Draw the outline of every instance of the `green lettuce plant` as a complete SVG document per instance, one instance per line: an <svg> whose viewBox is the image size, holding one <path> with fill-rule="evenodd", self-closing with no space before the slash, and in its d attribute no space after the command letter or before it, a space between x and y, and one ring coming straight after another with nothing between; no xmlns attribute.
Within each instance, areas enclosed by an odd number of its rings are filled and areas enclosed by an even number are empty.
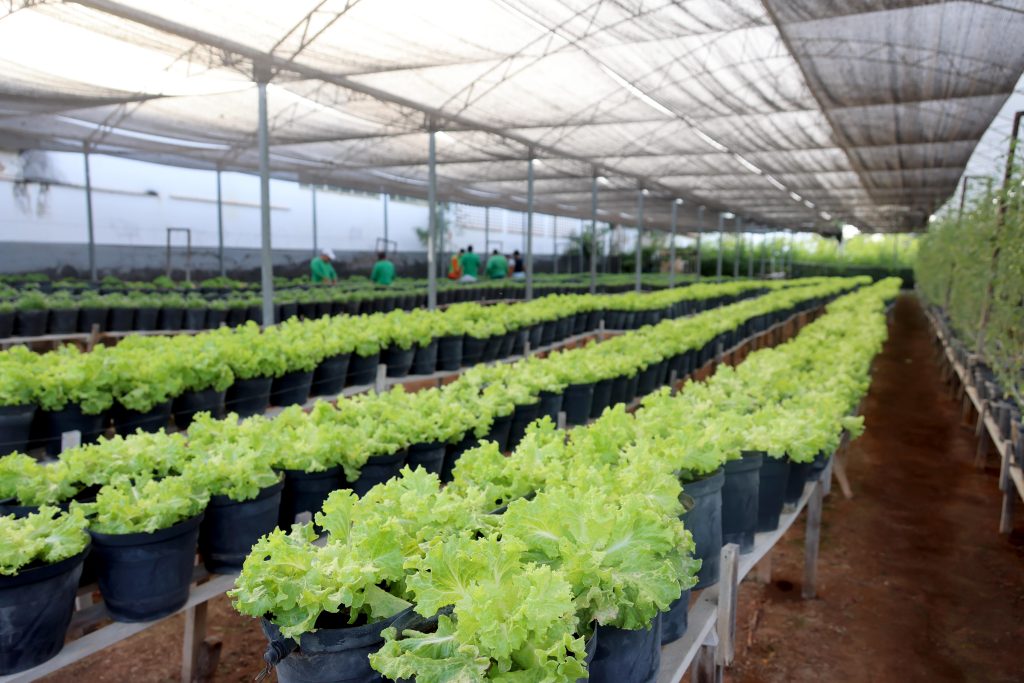
<svg viewBox="0 0 1024 683"><path fill-rule="evenodd" d="M0 516L0 575L14 576L23 570L38 564L53 564L74 556L83 551L88 543L87 523L81 511L75 510L64 512L52 506L44 506L37 512L18 519L12 515Z"/></svg>

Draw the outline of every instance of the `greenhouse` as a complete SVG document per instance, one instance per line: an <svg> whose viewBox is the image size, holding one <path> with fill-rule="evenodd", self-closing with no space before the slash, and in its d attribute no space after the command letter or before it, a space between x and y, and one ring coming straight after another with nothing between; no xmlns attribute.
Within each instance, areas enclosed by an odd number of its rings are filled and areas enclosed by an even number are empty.
<svg viewBox="0 0 1024 683"><path fill-rule="evenodd" d="M433 0L257 0L13 0L0 8L0 683L268 681L287 683L612 683L1019 680L1024 572L1019 550L1024 481L1024 153L1017 148L1024 109L1024 1Z"/></svg>

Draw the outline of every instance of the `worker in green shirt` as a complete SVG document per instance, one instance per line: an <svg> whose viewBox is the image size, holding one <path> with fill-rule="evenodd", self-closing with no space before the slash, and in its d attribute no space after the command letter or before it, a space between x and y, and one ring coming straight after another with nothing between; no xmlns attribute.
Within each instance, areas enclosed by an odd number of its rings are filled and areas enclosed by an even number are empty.
<svg viewBox="0 0 1024 683"><path fill-rule="evenodd" d="M500 254L496 248L493 251L486 264L485 272L488 278L492 279L502 279L506 277L508 273L508 262L505 256Z"/></svg>
<svg viewBox="0 0 1024 683"><path fill-rule="evenodd" d="M480 258L473 250L472 245L469 245L464 253L459 260L463 275L460 282L475 282L478 278L481 262Z"/></svg>
<svg viewBox="0 0 1024 683"><path fill-rule="evenodd" d="M311 272L311 281L314 283L320 283L335 284L338 278L337 274L331 262L335 257L334 251L330 248L322 248L319 256L313 258L310 264Z"/></svg>
<svg viewBox="0 0 1024 683"><path fill-rule="evenodd" d="M393 263L387 257L386 252L379 252L377 261L373 266L370 277L371 281L378 285L389 286L393 281L395 277L395 268Z"/></svg>

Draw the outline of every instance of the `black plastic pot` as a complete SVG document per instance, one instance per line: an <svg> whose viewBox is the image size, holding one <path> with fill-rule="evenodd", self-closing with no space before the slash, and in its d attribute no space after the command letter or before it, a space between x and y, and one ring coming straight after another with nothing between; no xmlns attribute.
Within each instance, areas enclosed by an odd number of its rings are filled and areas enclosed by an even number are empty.
<svg viewBox="0 0 1024 683"><path fill-rule="evenodd" d="M758 518L758 510L760 470L764 457L762 453L745 451L740 459L726 461L725 467L725 479L722 490L722 544L735 543L739 545L742 554L753 550Z"/></svg>
<svg viewBox="0 0 1024 683"><path fill-rule="evenodd" d="M278 526L286 530L290 529L297 515L304 512L314 513L320 510L324 501L332 491L343 488L345 479L342 468L338 466L319 472L304 472L300 470L283 470L285 478L281 496L278 518Z"/></svg>
<svg viewBox="0 0 1024 683"><path fill-rule="evenodd" d="M304 404L310 395L314 371L298 370L286 373L273 379L270 392L270 404L276 406L287 406Z"/></svg>
<svg viewBox="0 0 1024 683"><path fill-rule="evenodd" d="M464 343L464 339L462 335L454 336L451 335L438 338L437 370L442 371L453 371L457 370L461 367Z"/></svg>
<svg viewBox="0 0 1024 683"><path fill-rule="evenodd" d="M418 375L427 375L432 374L437 371L438 351L438 339L432 339L426 346L416 344L413 361L410 370L411 374Z"/></svg>
<svg viewBox="0 0 1024 683"><path fill-rule="evenodd" d="M16 317L15 311L0 311L0 339L4 339L13 336Z"/></svg>
<svg viewBox="0 0 1024 683"><path fill-rule="evenodd" d="M419 467L423 468L428 472L440 475L444 462L446 450L446 445L438 442L414 444L408 449L408 453L405 464L412 469Z"/></svg>
<svg viewBox="0 0 1024 683"><path fill-rule="evenodd" d="M207 308L189 308L184 310L183 321L183 328L189 330L199 330L207 328Z"/></svg>
<svg viewBox="0 0 1024 683"><path fill-rule="evenodd" d="M513 450L519 444L523 437L528 426L540 416L541 405L539 401L531 404L526 404L516 405L514 412L512 413L507 443L507 450Z"/></svg>
<svg viewBox="0 0 1024 683"><path fill-rule="evenodd" d="M37 410L36 405L28 404L29 405L0 406L0 455L4 455L15 451L24 452L28 450L32 422Z"/></svg>
<svg viewBox="0 0 1024 683"><path fill-rule="evenodd" d="M210 413L212 417L219 419L225 415L225 391L218 391L213 388L199 391L187 391L175 398L172 404L172 413L175 423L179 430L187 430L197 413L205 411Z"/></svg>
<svg viewBox="0 0 1024 683"><path fill-rule="evenodd" d="M624 375L613 378L612 382L612 387L609 396L609 405L613 406L626 403L626 396L629 379L627 376Z"/></svg>
<svg viewBox="0 0 1024 683"><path fill-rule="evenodd" d="M415 344L407 349L403 349L396 347L389 347L382 352L381 357L381 362L387 365L386 375L389 377L403 377L409 374L410 369L414 360L416 351Z"/></svg>
<svg viewBox="0 0 1024 683"><path fill-rule="evenodd" d="M540 346L546 346L550 345L554 342L557 329L558 321L556 320L551 320L549 321L545 321L541 329L540 342Z"/></svg>
<svg viewBox="0 0 1024 683"><path fill-rule="evenodd" d="M235 501L223 495L212 495L200 527L198 546L207 570L213 573L228 573L238 570L260 537L274 530L277 525L284 479L277 483L261 489L256 498L244 501Z"/></svg>
<svg viewBox="0 0 1024 683"><path fill-rule="evenodd" d="M60 562L24 569L14 576L0 576L0 667L0 675L12 674L32 668L50 659L62 649L72 615L84 558L90 552L88 547L81 552Z"/></svg>
<svg viewBox="0 0 1024 683"><path fill-rule="evenodd" d="M270 395L273 379L269 377L258 377L247 379L236 379L232 385L227 389L225 397L225 412L235 412L242 418L264 413L269 406L270 402Z"/></svg>
<svg viewBox="0 0 1024 683"><path fill-rule="evenodd" d="M323 359L314 371L311 384L310 395L315 396L331 396L340 394L346 383L351 353L343 353Z"/></svg>
<svg viewBox="0 0 1024 683"><path fill-rule="evenodd" d="M113 331L130 331L134 329L135 308L114 307L110 309L109 320L109 329Z"/></svg>
<svg viewBox="0 0 1024 683"><path fill-rule="evenodd" d="M638 393L640 372L636 372L627 379L625 397L625 401L627 405L633 402L637 397Z"/></svg>
<svg viewBox="0 0 1024 683"><path fill-rule="evenodd" d="M345 626L343 621L334 615L325 612L317 622L315 631L303 634L299 637L297 647L295 641L282 635L276 626L265 619L261 620L264 634L269 642L263 660L275 666L278 683L382 683L385 679L370 667L369 656L383 646L382 631L389 626L399 615L375 623L358 626ZM326 618L339 623L322 623Z"/></svg>
<svg viewBox="0 0 1024 683"><path fill-rule="evenodd" d="M645 396L655 390L658 385L659 363L651 363L643 370L638 373L639 374L637 394L641 396Z"/></svg>
<svg viewBox="0 0 1024 683"><path fill-rule="evenodd" d="M191 583L200 524L204 516L200 514L167 528L150 533L108 534L90 531L93 541L93 552L98 562L98 583L108 612L115 621L133 622L154 620L171 614L183 606L187 600Z"/></svg>
<svg viewBox="0 0 1024 683"><path fill-rule="evenodd" d="M503 359L508 357L512 354L512 350L515 344L516 339L520 336L517 330L509 331L501 337L501 341L498 346L497 357L499 359Z"/></svg>
<svg viewBox="0 0 1024 683"><path fill-rule="evenodd" d="M48 330L50 334L68 334L76 332L78 328L78 321L79 311L76 307L72 309L51 309L48 324Z"/></svg>
<svg viewBox="0 0 1024 683"><path fill-rule="evenodd" d="M807 473L808 481L816 481L820 479L827 465L830 456L823 451L817 454L813 462L812 462L810 471Z"/></svg>
<svg viewBox="0 0 1024 683"><path fill-rule="evenodd" d="M759 474L758 517L756 532L774 531L778 526L784 502L788 479L790 463L787 457L776 458L765 456Z"/></svg>
<svg viewBox="0 0 1024 683"><path fill-rule="evenodd" d="M441 473L441 482L451 482L453 470L458 460L464 452L477 446L480 443L471 430L458 442L447 446Z"/></svg>
<svg viewBox="0 0 1024 683"><path fill-rule="evenodd" d="M377 368L380 362L380 352L367 356L363 356L357 353L352 354L349 362L346 386L358 386L371 384L375 381L377 373Z"/></svg>
<svg viewBox="0 0 1024 683"><path fill-rule="evenodd" d="M488 343L489 339L480 339L466 335L463 342L462 357L461 363L463 367L472 366L481 362L484 350Z"/></svg>
<svg viewBox="0 0 1024 683"><path fill-rule="evenodd" d="M562 392L557 393L546 391L541 391L540 396L538 419L545 416L550 418L553 423L557 425L558 421L558 414L562 411L564 403L564 396Z"/></svg>
<svg viewBox="0 0 1024 683"><path fill-rule="evenodd" d="M683 591L680 597L671 603L669 610L661 614L661 644L664 645L678 640L685 634L688 627L688 614L691 591L688 589Z"/></svg>
<svg viewBox="0 0 1024 683"><path fill-rule="evenodd" d="M571 425L585 425L590 415L594 392L594 382L585 384L571 384L564 391L563 409L566 414L566 424Z"/></svg>
<svg viewBox="0 0 1024 683"><path fill-rule="evenodd" d="M511 413L505 416L495 417L492 423L491 428L485 439L493 442L497 444L500 451L504 452L508 450L508 446L510 435L510 431L514 413Z"/></svg>
<svg viewBox="0 0 1024 683"><path fill-rule="evenodd" d="M684 492L694 500L694 506L680 517L687 529L691 532L695 545L694 557L703 561L697 577L698 581L693 590L703 589L718 582L719 576L722 541L722 497L721 493L725 478L724 469L720 468L714 473L697 481L688 482L683 485Z"/></svg>
<svg viewBox="0 0 1024 683"><path fill-rule="evenodd" d="M225 324L234 326L240 324L241 321L233 323L228 322L228 317L229 311L225 309L224 310L211 308L206 310L205 323L205 327L212 329L216 329ZM241 310L242 315L240 317L244 319L244 309L232 309L235 310Z"/></svg>
<svg viewBox="0 0 1024 683"><path fill-rule="evenodd" d="M615 379L605 379L594 384L593 396L590 413L589 414L590 418L598 418L602 413L611 403L611 397Z"/></svg>
<svg viewBox="0 0 1024 683"><path fill-rule="evenodd" d="M155 307L141 307L136 310L134 325L134 329L138 331L151 331L157 329L157 325L160 309Z"/></svg>
<svg viewBox="0 0 1024 683"><path fill-rule="evenodd" d="M107 322L110 311L106 308L83 308L79 310L78 323L78 332L91 333L93 325L98 325L99 332L107 329Z"/></svg>
<svg viewBox="0 0 1024 683"><path fill-rule="evenodd" d="M661 640L661 613L652 620L651 628L632 631L608 626L598 626L596 630L598 635L597 650L589 669L589 683L650 683L655 680L660 666Z"/></svg>
<svg viewBox="0 0 1024 683"><path fill-rule="evenodd" d="M63 433L76 430L81 431L81 444L96 442L104 429L104 415L87 415L82 413L80 407L76 404L69 403L60 411L42 411L45 423L46 454L55 455L61 452L61 437Z"/></svg>
<svg viewBox="0 0 1024 683"><path fill-rule="evenodd" d="M813 462L796 462L789 459L789 468L785 493L784 498L784 505L794 505L798 503L801 497L813 466Z"/></svg>
<svg viewBox="0 0 1024 683"><path fill-rule="evenodd" d="M27 337L32 336L41 336L46 334L49 310L32 310L30 311L18 311L16 319L15 334L19 336Z"/></svg>
<svg viewBox="0 0 1024 683"><path fill-rule="evenodd" d="M502 335L492 336L486 339L484 347L480 357L481 362L491 362L497 359L500 350L504 340L505 336L503 333Z"/></svg>
<svg viewBox="0 0 1024 683"><path fill-rule="evenodd" d="M393 454L381 455L370 457L360 470L359 476L351 485L352 490L361 497L378 484L385 482L398 475L405 463L408 451L404 449Z"/></svg>
<svg viewBox="0 0 1024 683"><path fill-rule="evenodd" d="M166 330L178 330L182 328L185 312L183 308L174 306L176 307L164 307L159 310L159 314L157 322L157 329Z"/></svg>
<svg viewBox="0 0 1024 683"><path fill-rule="evenodd" d="M119 403L115 401L112 412L116 432L122 436L132 434L140 429L146 432L153 433L169 426L173 402L169 399L154 406L148 411L142 412L125 408Z"/></svg>
<svg viewBox="0 0 1024 683"><path fill-rule="evenodd" d="M529 343L531 350L536 350L542 346L542 341L545 325L545 323L538 323L530 327L527 339Z"/></svg>

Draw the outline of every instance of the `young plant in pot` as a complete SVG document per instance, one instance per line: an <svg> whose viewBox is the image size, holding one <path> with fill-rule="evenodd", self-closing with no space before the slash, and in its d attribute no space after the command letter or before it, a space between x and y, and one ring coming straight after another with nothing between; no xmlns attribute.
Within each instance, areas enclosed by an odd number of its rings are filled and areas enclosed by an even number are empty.
<svg viewBox="0 0 1024 683"><path fill-rule="evenodd" d="M281 323L265 331L263 336L264 340L276 336L278 350L283 358L283 366L275 376L271 385L270 398L271 405L280 406L303 405L310 396L314 372L325 356L323 346L309 336L305 324L297 320L290 320Z"/></svg>
<svg viewBox="0 0 1024 683"><path fill-rule="evenodd" d="M160 338L130 337L119 345L108 366L115 401L112 412L115 427L118 434L125 435L138 431L155 432L170 425L173 398L182 392L183 376L178 367L188 364L190 359L168 351Z"/></svg>
<svg viewBox="0 0 1024 683"><path fill-rule="evenodd" d="M369 657L373 668L393 680L415 680L419 683L442 683L446 681L536 680L573 682L586 677L586 645L580 631L571 585L559 570L529 562L521 543L499 539L496 533L479 539L468 533L454 536L434 546L415 565L416 570L408 580L417 613L428 619L410 627L400 623L384 631L385 646Z"/></svg>
<svg viewBox="0 0 1024 683"><path fill-rule="evenodd" d="M21 294L15 302L17 313L15 331L16 336L30 337L40 336L46 333L49 313L47 295L37 291L29 291Z"/></svg>
<svg viewBox="0 0 1024 683"><path fill-rule="evenodd" d="M66 464L62 462L44 464L29 456L19 453L13 453L0 458L0 514L12 514L19 517L36 512L40 506L62 506L78 492L79 488L75 483Z"/></svg>
<svg viewBox="0 0 1024 683"><path fill-rule="evenodd" d="M0 644L0 675L12 674L32 668L55 656L64 645L65 634L71 619L83 562L88 551L89 541L85 519L80 511L63 512L54 507L44 506L38 512L19 519L12 515L0 516Z"/></svg>
<svg viewBox="0 0 1024 683"><path fill-rule="evenodd" d="M179 433L168 434L161 431L154 433L138 433L126 438L119 435L96 444L86 445L64 452L61 456L61 462L66 464L71 480L95 492L99 487L126 477L164 477L181 473L190 457L183 435Z"/></svg>
<svg viewBox="0 0 1024 683"><path fill-rule="evenodd" d="M23 346L17 346L0 354L0 455L17 451L28 450L32 420L36 413L35 396L36 376L39 356Z"/></svg>
<svg viewBox="0 0 1024 683"><path fill-rule="evenodd" d="M16 313L16 307L14 301L6 298L0 298L0 339L4 339L13 336ZM0 296L6 296L6 294L0 294Z"/></svg>
<svg viewBox="0 0 1024 683"><path fill-rule="evenodd" d="M48 454L55 455L60 452L63 432L80 431L82 443L95 442L105 428L104 414L113 404L112 382L115 377L106 370L112 349L105 347L98 347L84 355L77 347L66 345L55 351L40 355L38 362L35 389L36 401L45 413L45 446Z"/></svg>
<svg viewBox="0 0 1024 683"><path fill-rule="evenodd" d="M98 566L98 582L108 612L115 621L133 622L154 620L175 612L187 602L193 572L200 523L210 495L194 481L184 476L171 476L158 480L141 477L134 479L123 477L101 488L94 503L73 503L72 509L79 505L90 520L90 532Z"/></svg>
<svg viewBox="0 0 1024 683"><path fill-rule="evenodd" d="M180 335L171 339L172 352L187 360L178 367L182 391L172 402L172 413L175 424L181 430L187 430L198 413L205 412L216 418L223 418L225 411L225 402L226 390L234 381L234 376L229 365L223 362L216 354L216 346L209 341L205 335L190 336Z"/></svg>
<svg viewBox="0 0 1024 683"><path fill-rule="evenodd" d="M211 337L220 347L219 355L228 363L235 378L233 384L226 390L225 409L229 412L236 412L241 418L263 413L270 404L270 395L273 378L284 374L287 369L281 336L271 334L262 334L258 325L251 321L235 329L221 328L211 333Z"/></svg>

